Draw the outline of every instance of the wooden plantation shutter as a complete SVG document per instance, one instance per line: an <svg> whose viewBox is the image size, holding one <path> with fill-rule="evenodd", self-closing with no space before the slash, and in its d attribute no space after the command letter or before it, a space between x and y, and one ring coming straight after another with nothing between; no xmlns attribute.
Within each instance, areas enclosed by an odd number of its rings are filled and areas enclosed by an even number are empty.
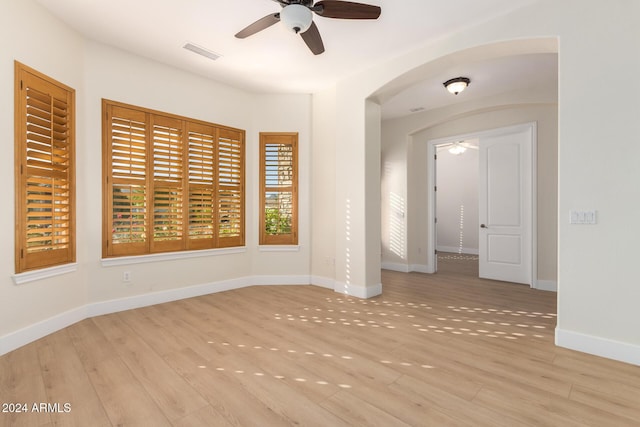
<svg viewBox="0 0 640 427"><path fill-rule="evenodd" d="M179 120L155 115L152 119L153 123L152 139L153 153L153 235L151 252L176 251L184 249L183 235L184 237L183 199L184 195L183 178L185 170L183 153L184 149L182 128L183 122Z"/></svg>
<svg viewBox="0 0 640 427"><path fill-rule="evenodd" d="M188 128L188 195L189 199L188 224L188 249L195 249L211 248L217 246L215 240L216 235L215 230L216 223L215 194L214 167L217 163L216 152L216 130L211 126L189 123Z"/></svg>
<svg viewBox="0 0 640 427"><path fill-rule="evenodd" d="M298 133L260 133L260 165L261 169L260 178L260 230L260 244L297 244L297 180L297 151Z"/></svg>
<svg viewBox="0 0 640 427"><path fill-rule="evenodd" d="M147 253L149 249L149 242L147 234L149 227L149 187L147 180L148 151L146 142L148 138L147 115L143 112L117 106L107 105L105 109L105 123L103 127L105 138L103 157L104 171L111 171L105 180L104 194L108 195L104 203L106 224L103 239L103 253L110 255L134 255Z"/></svg>
<svg viewBox="0 0 640 427"><path fill-rule="evenodd" d="M218 139L218 221L219 247L239 246L244 244L244 147L242 133L221 128Z"/></svg>
<svg viewBox="0 0 640 427"><path fill-rule="evenodd" d="M16 176L16 273L73 262L75 258L75 91L22 64L15 62L15 123L16 143L15 154Z"/></svg>
<svg viewBox="0 0 640 427"><path fill-rule="evenodd" d="M244 245L244 131L229 128L110 101L103 100L104 121L103 128L104 198L103 253L104 257L234 246Z"/></svg>

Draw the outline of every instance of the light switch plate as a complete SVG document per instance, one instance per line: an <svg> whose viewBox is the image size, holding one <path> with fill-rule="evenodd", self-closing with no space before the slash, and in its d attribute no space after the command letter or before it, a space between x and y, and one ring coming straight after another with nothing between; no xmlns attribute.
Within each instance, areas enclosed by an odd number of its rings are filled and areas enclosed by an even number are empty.
<svg viewBox="0 0 640 427"><path fill-rule="evenodd" d="M570 224L597 224L597 212L594 210L570 210Z"/></svg>

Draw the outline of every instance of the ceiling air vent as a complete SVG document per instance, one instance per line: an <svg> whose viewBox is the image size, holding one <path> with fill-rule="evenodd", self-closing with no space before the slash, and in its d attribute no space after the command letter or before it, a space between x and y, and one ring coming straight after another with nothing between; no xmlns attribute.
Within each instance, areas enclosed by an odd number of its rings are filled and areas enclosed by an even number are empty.
<svg viewBox="0 0 640 427"><path fill-rule="evenodd" d="M189 42L188 42L182 47L185 49L193 52L200 55L208 58L212 60L216 60L221 57L221 55L202 47Z"/></svg>

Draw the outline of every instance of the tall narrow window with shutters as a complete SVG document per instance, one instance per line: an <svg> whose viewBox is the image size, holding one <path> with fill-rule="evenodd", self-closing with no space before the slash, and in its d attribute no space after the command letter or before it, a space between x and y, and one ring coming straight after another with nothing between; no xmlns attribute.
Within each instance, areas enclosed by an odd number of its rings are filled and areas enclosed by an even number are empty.
<svg viewBox="0 0 640 427"><path fill-rule="evenodd" d="M103 257L112 257L244 246L244 131L210 123L107 100L103 100L103 169L104 173L103 190Z"/></svg>
<svg viewBox="0 0 640 427"><path fill-rule="evenodd" d="M260 133L260 208L260 245L297 245L298 239L298 133L268 133Z"/></svg>
<svg viewBox="0 0 640 427"><path fill-rule="evenodd" d="M18 273L75 262L75 90L20 63L15 61L15 125L16 207L15 268Z"/></svg>

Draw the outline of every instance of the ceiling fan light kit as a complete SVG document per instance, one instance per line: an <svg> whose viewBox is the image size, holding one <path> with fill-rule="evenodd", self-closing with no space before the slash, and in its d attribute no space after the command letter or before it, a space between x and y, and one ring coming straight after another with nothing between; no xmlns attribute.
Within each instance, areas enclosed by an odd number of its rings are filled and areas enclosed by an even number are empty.
<svg viewBox="0 0 640 427"><path fill-rule="evenodd" d="M444 82L443 84L448 91L453 94L456 95L466 89L470 82L470 79L466 77L457 77Z"/></svg>
<svg viewBox="0 0 640 427"><path fill-rule="evenodd" d="M313 17L312 12L308 7L298 4L291 4L284 7L280 13L280 19L287 29L296 33L303 33L307 31L311 25Z"/></svg>
<svg viewBox="0 0 640 427"><path fill-rule="evenodd" d="M237 33L234 37L243 39L267 28L278 22L282 22L286 28L295 33L300 35L313 54L317 55L324 52L324 47L321 36L317 27L313 21L313 13L326 18L351 19L377 19L381 13L381 7L348 1L334 0L324 0L313 3L313 0L273 0L281 5L283 9L278 13L272 13L256 21Z"/></svg>

